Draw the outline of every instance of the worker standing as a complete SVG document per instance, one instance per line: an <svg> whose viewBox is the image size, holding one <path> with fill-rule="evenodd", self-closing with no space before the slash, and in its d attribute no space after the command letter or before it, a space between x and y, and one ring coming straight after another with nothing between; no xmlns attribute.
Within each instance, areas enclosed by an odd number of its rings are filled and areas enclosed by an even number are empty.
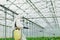
<svg viewBox="0 0 60 40"><path fill-rule="evenodd" d="M14 26L13 24L14 35L14 39L17 40L26 40L26 38L22 31L24 27L23 26L21 23L21 20L20 22L21 18L19 14L14 20L14 24L13 22Z"/></svg>

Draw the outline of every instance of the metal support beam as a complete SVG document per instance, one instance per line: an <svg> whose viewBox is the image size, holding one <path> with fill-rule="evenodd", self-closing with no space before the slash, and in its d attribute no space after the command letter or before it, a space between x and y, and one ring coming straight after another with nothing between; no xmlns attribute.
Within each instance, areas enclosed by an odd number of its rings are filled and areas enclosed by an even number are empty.
<svg viewBox="0 0 60 40"><path fill-rule="evenodd" d="M30 22L31 22L36 25L43 29L45 28L35 23L28 19L24 17L21 18L28 20Z"/></svg>
<svg viewBox="0 0 60 40"><path fill-rule="evenodd" d="M59 24L55 13L55 10L53 6L54 5L52 1L53 0L50 0L53 12L52 13L55 18L56 17L55 19L54 17L55 22L55 27L57 25L58 28L59 26Z"/></svg>
<svg viewBox="0 0 60 40"><path fill-rule="evenodd" d="M13 19L5 18L8 20L13 21ZM0 19L0 20L4 20L5 17L0 17L0 18L4 18L2 19Z"/></svg>
<svg viewBox="0 0 60 40"><path fill-rule="evenodd" d="M13 15L11 15L11 14L7 12L8 14L9 15L13 17ZM5 11L1 9L0 10L1 11L5 13ZM14 14L14 13L13 12L13 14Z"/></svg>
<svg viewBox="0 0 60 40"><path fill-rule="evenodd" d="M5 25L1 24L0 23L1 26L5 26ZM11 26L7 26L7 24L6 27L13 27Z"/></svg>
<svg viewBox="0 0 60 40"><path fill-rule="evenodd" d="M9 9L3 5L0 4L0 7L2 7L7 10L17 15L19 14Z"/></svg>
<svg viewBox="0 0 60 40"><path fill-rule="evenodd" d="M52 17L30 17L26 19L35 19L46 18L54 18ZM55 16L57 17L53 17L55 18L58 17L56 18L60 18L60 16Z"/></svg>

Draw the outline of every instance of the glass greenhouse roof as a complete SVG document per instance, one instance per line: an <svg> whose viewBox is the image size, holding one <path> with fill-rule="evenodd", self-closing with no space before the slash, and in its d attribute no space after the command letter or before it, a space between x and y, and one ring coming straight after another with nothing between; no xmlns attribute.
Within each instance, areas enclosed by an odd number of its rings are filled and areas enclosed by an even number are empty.
<svg viewBox="0 0 60 40"><path fill-rule="evenodd" d="M7 8L17 13L17 14L20 14L22 17L24 17L30 20L35 23L43 27L43 28L45 28L46 30L44 30L44 32L47 31L48 33L50 32L50 33L55 33L57 36L60 35L60 32L59 31L60 31L60 0L0 0L0 5L2 5L5 6ZM0 19L2 19L4 17L4 14L3 13L2 14L0 14L0 16L1 18ZM0 9L4 10L1 6ZM8 11L9 13L12 13ZM2 20L3 22L4 20ZM2 22L1 24L3 24ZM7 16L10 17L10 16ZM1 22L1 20L0 21ZM0 13L1 13L1 12ZM12 17L11 18L12 18ZM8 20L9 21L9 20ZM7 25L8 25L8 24Z"/></svg>

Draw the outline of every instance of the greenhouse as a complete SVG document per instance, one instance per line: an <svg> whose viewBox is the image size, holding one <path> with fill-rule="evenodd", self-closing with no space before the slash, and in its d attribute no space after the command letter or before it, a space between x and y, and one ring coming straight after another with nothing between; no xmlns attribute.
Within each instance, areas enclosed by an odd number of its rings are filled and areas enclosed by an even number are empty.
<svg viewBox="0 0 60 40"><path fill-rule="evenodd" d="M16 28L12 26L14 26L14 21L16 21L16 25L17 23L16 19L17 20L21 21L20 22L18 22L22 24L24 28L23 27L22 32L24 35L24 37L22 35L22 39L21 40L23 40L23 39L26 40L60 40L60 0L0 0L0 40L15 40L14 35L14 28ZM21 20L18 19L19 17L20 19ZM25 39L24 38L25 37Z"/></svg>

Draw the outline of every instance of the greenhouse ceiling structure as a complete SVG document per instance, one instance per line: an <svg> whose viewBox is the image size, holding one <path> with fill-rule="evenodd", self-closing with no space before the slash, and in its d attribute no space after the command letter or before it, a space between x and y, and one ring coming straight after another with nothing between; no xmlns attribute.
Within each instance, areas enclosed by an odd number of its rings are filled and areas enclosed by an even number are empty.
<svg viewBox="0 0 60 40"><path fill-rule="evenodd" d="M12 37L12 24L17 15L20 15L22 18L21 23L25 26L29 28L30 29L24 29L23 32L27 37L37 37L35 36L39 37L40 35L40 37L45 36L57 36L55 37L60 36L60 0L0 0L0 37ZM26 31L27 31L27 32L26 33Z"/></svg>

